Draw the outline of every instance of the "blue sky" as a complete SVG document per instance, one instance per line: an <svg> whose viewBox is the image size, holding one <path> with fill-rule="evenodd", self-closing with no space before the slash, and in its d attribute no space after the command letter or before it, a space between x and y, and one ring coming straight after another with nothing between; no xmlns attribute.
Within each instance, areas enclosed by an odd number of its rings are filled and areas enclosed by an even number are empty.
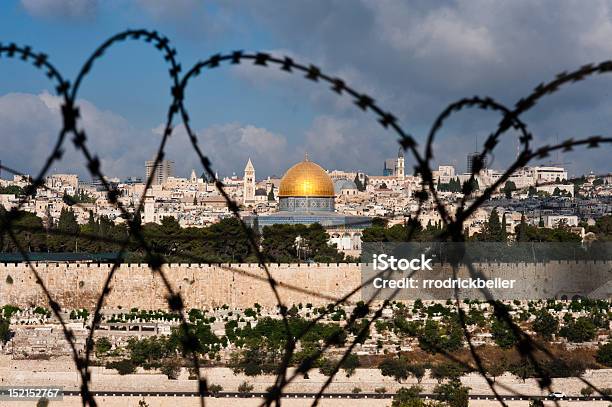
<svg viewBox="0 0 612 407"><path fill-rule="evenodd" d="M214 53L236 50L262 50L314 64L376 98L384 108L391 110L417 139L423 140L433 119L449 103L461 97L474 95L491 96L510 106L540 82L553 78L555 73L612 57L612 2L594 0L587 9L578 1L500 2L461 0L440 2L375 0L287 2L260 1L134 0L20 0L0 3L0 42L26 44L45 52L66 77L73 77L94 48L112 34L128 28L156 29L170 38L184 69ZM353 106L350 100L336 97L325 87L285 73L251 66L224 67L197 79L187 93L188 108L203 147L221 175L241 172L248 157L252 157L259 177L282 173L308 150L310 157L325 167L381 173L383 158L396 155L395 137ZM143 161L154 154L169 100L167 68L158 52L144 43L125 43L113 48L95 68L82 88L83 124L91 136L91 146L102 159L104 173L119 177L144 175ZM0 158L4 164L24 172L34 172L55 139L59 127L58 102L48 81L30 66L0 59ZM610 134L612 122L610 95L612 77L602 77L568 89L547 99L524 118L535 135L537 145L595 134ZM499 118L491 113L465 112L453 118L436 144L437 163L451 163L464 170L465 154L485 139ZM552 158L567 162L571 173L610 172L609 151L586 151ZM197 160L179 126L168 148L168 158L175 160L178 174L186 176L192 167L198 169ZM507 166L516 149L514 135L509 133L492 159L494 168ZM69 145L66 157L54 170L76 172L88 179L80 157Z"/></svg>

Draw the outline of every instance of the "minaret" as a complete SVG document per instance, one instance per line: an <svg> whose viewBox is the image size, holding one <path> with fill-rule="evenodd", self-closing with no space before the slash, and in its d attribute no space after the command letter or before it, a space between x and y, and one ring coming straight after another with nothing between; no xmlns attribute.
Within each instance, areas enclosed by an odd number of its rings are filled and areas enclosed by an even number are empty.
<svg viewBox="0 0 612 407"><path fill-rule="evenodd" d="M395 173L397 178L400 179L404 179L405 177L404 155L404 150L400 147L398 152L398 156L396 162L396 166Z"/></svg>
<svg viewBox="0 0 612 407"><path fill-rule="evenodd" d="M250 158L249 159L244 169L243 188L243 201L244 205L255 202L255 170Z"/></svg>
<svg viewBox="0 0 612 407"><path fill-rule="evenodd" d="M143 222L145 224L149 223L153 223L155 220L155 198L152 196L147 196L145 197Z"/></svg>

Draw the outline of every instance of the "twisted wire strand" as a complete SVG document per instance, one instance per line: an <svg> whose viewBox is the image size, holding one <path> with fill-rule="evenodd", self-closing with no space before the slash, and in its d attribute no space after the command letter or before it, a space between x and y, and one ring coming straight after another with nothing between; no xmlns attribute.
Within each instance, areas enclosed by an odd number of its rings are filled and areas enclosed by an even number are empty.
<svg viewBox="0 0 612 407"><path fill-rule="evenodd" d="M99 159L86 146L87 137L85 131L78 129L79 110L77 100L78 91L95 63L114 45L125 40L142 40L152 43L163 55L170 67L171 91L172 100L169 106L163 136L154 161L156 166L163 160L165 145L173 130L172 125L175 114L180 116L190 141L204 169L226 201L229 209L239 220L257 257L278 305L287 337L284 355L275 384L264 401L264 405L281 404L282 391L299 373L310 370L313 361L304 361L292 377L287 378L286 374L297 343L308 330L327 315L327 310L309 323L308 328L295 337L290 332L286 309L277 287L296 289L275 280L269 270L252 231L241 218L238 206L226 192L221 181L216 178L211 162L199 146L197 136L191 128L184 98L185 91L191 79L200 75L203 69L218 68L222 62L236 64L251 60L255 66L266 67L275 66L288 73L303 73L306 79L329 84L330 89L340 95L347 94L362 111L371 111L383 128L394 131L403 149L411 153L415 161L415 173L422 177L422 190L415 195L419 203L416 217L417 221L429 197L428 188L445 225L445 230L439 238L450 238L454 241L462 241L462 226L466 219L492 195L494 191L518 169L536 158L541 158L557 150L569 151L578 146L593 148L612 143L611 137L595 136L578 140L571 139L556 145L542 147L532 152L529 143L533 137L519 116L533 107L543 96L556 92L565 84L582 80L592 75L612 71L612 61L607 61L596 65L590 64L570 73L562 73L553 81L540 85L526 98L519 100L512 111L493 99L480 97L466 98L449 105L434 121L425 148L425 155L421 156L414 138L402 129L395 115L380 108L372 98L348 86L342 79L325 74L316 66L297 63L288 57L279 58L263 52L251 53L236 51L230 54L217 54L197 63L181 77L181 68L176 59L176 50L169 46L169 40L154 31L140 30L127 30L112 37L99 46L85 63L71 86L47 60L46 54L33 54L30 47L0 46L0 57L4 54L10 58L20 57L24 61L33 60L34 67L47 69L47 76L58 83L56 90L65 99L62 108L63 126L55 146L38 175L27 189L30 194L39 187L44 187L43 180L53 162L60 160L63 152L61 148L67 133L73 134L73 144L84 154L91 177L100 179L109 201L118 207L129 222L129 229L147 255L149 267L161 278L168 293L169 308L179 314L184 328L188 326L180 293L175 292L162 267L164 259L152 251L143 236L141 227L117 199L117 194L103 176ZM466 190L455 218L450 217L435 188L430 163L433 158L433 142L436 134L452 114L466 108L490 109L504 115L497 129L490 135L479 160L492 153L501 135L511 127L519 130L523 151L498 180L490 186L464 210L464 204L471 191ZM90 375L88 371L95 329L101 318L101 310L111 289L111 282L120 262L115 261L106 279L94 312L92 326L86 345L86 355L83 360L77 355L73 334L61 318L61 308L48 291L25 250L19 243L12 229L11 216L7 216L0 225L0 232L7 231L43 289L54 314L60 321L66 338L73 350L73 358L81 376L83 405L96 406L95 400L89 389ZM316 396L313 405L317 404L343 363L374 321L380 317L385 306L397 295L396 291L377 309L355 337ZM495 314L508 319L513 331L521 340L519 350L533 360L535 367L541 374L541 387L550 387L550 380L539 367L532 353L531 340L511 319L505 310L495 310ZM487 377L480 358L473 346L457 297L456 305L463 331L480 374L487 378L487 383L500 403L505 404L494 388L502 386L494 383ZM200 374L197 352L189 346L194 339L189 329L185 329L187 346L198 372L199 390L202 406L207 392L206 381ZM368 282L366 282L335 301L336 306L345 302ZM152 182L152 175L146 180L145 191L135 212L139 213ZM129 238L121 242L120 255L125 252ZM358 319L358 315L351 315L347 327ZM471 175L471 181L479 171L477 165ZM369 310L376 295L366 303ZM19 209L27 199L27 193L20 202ZM331 344L327 343L321 350L321 355ZM409 237L413 236L414 228L409 231ZM594 388L591 384L580 377L583 382Z"/></svg>

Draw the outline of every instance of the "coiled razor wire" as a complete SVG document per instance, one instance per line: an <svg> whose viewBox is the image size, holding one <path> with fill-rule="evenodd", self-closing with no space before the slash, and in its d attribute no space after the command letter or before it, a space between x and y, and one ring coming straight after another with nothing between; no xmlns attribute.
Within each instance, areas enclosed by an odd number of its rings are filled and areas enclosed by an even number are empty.
<svg viewBox="0 0 612 407"><path fill-rule="evenodd" d="M104 178L99 157L87 147L88 136L80 121L80 112L77 100L79 90L96 63L112 48L128 40L148 43L160 52L168 68L170 98L163 135L154 160L155 167L164 159L166 143L172 134L176 117L182 121L189 140L208 178L212 180L232 213L240 222L276 300L286 334L286 345L275 383L266 393L262 405L281 405L285 389L298 375L308 372L316 361L332 344L333 340L327 341L321 348L301 362L292 375L288 369L298 341L333 308L321 313L297 336L289 331L288 309L280 297L279 288L299 291L331 301L336 306L347 303L348 299L376 277L368 279L341 298L331 298L277 281L272 277L252 229L241 219L238 204L232 200L217 177L211 162L190 124L185 91L192 80L222 66L248 63L261 68L279 69L289 74L299 74L311 82L325 84L339 96L349 97L360 110L373 116L384 129L395 134L402 149L410 153L415 162L414 173L422 178L421 189L414 194L419 203L416 218L420 216L424 205L431 197L444 225L440 239L464 242L464 223L513 173L533 160L545 158L553 151L570 151L577 147L597 148L612 143L612 137L597 135L532 149L531 144L533 137L520 117L542 99L563 87L595 75L612 72L612 61L586 65L574 71L560 73L552 81L538 85L531 94L519 100L512 109L489 97L471 97L449 104L433 122L422 155L414 137L403 129L395 115L379 106L373 98L357 91L340 78L328 75L317 66L301 64L288 57L277 57L264 52L236 51L224 54L216 54L198 62L184 73L168 38L155 31L141 30L127 30L111 37L99 46L86 61L71 84L50 61L46 54L33 51L31 47L0 43L0 57L29 63L48 77L61 100L62 128L43 165L27 187L17 206L0 217L0 233L6 233L15 245L42 289L52 311L61 325L65 337L70 346L74 363L80 375L82 402L84 406L98 406L90 388L90 366L96 328L101 321L101 311L112 288L110 284L131 239L110 242L120 244L119 255L108 273L94 310L84 356L79 355L74 334L63 319L61 307L44 283L26 249L20 244L13 227L18 212L37 188L48 188L43 181L53 164L62 159L66 138L72 136L71 141L85 159L90 176L100 181L110 203L116 206L127 221L130 233L145 252L148 266L162 281L167 291L167 306L181 317L182 347L190 354L197 372L200 403L205 406L205 397L210 395L206 379L200 372L196 336L189 327L181 294L173 289L162 267L166 259L155 253L144 238L138 216L143 207L146 193L143 193L137 208L131 213L118 199L118 194ZM433 145L436 135L450 117L465 109L493 110L501 115L500 122L487 138L482 151L475 159L469 181L463 184L460 205L453 218L438 195L432 174ZM501 137L511 129L518 131L521 149L516 159L494 183L468 203L474 192L472 180L482 170L485 157L493 152ZM518 340L517 350L532 363L539 377L538 382L541 389L551 389L552 380L533 355L536 350L542 352L551 360L555 356L542 345L532 340L512 319L507 310L496 301L492 301L495 316L507 323ZM347 321L347 328L363 317L366 322L357 333L340 360L335 365L332 373L317 393L312 405L316 406L343 363L361 339L367 336L371 325L381 316L384 308L399 293L398 289L368 316L355 311ZM494 383L487 374L472 342L456 290L455 303L464 335L478 371L485 379L499 403L506 404L496 388L503 388L517 395L521 394L499 383ZM451 361L473 368L442 349L436 349ZM582 377L577 378L603 395L594 385ZM152 186L152 174L146 179L145 192ZM469 262L468 267L472 277L480 275ZM369 310L377 295L373 295L365 304ZM92 235L87 239L105 241L110 239ZM491 293L483 289L486 300L493 300ZM243 271L239 271L251 278L262 278ZM21 174L16 170L2 167L14 174ZM457 274L458 264L453 264L453 274ZM51 233L66 235L62 230ZM409 231L409 239L414 232L414 228ZM610 396L604 395L605 399L611 401Z"/></svg>

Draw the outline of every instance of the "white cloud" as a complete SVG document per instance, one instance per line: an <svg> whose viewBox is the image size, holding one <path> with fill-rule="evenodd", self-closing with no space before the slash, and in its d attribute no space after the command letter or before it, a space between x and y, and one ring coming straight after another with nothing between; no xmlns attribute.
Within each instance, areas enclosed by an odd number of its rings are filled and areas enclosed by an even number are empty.
<svg viewBox="0 0 612 407"><path fill-rule="evenodd" d="M98 5L98 0L20 0L23 8L31 15L35 17L46 18L63 18L76 19L89 18L95 15Z"/></svg>
<svg viewBox="0 0 612 407"><path fill-rule="evenodd" d="M220 124L197 131L198 143L203 153L211 160L213 168L221 175L230 175L234 172L240 175L249 157L251 158L258 172L258 177L273 174L281 174L290 162L292 155L285 136L251 125L243 125L239 123ZM198 171L203 171L199 160L190 143L182 126L177 126L174 133L169 142L166 155L170 159L175 160L176 168L179 174L188 174L193 167Z"/></svg>
<svg viewBox="0 0 612 407"><path fill-rule="evenodd" d="M378 29L382 33L383 41L387 41L399 52L409 52L413 55L424 58L431 57L447 57L451 55L468 59L477 58L474 62L498 59L498 56L490 30L484 25L476 22L468 21L461 16L458 10L448 7L433 8L416 19L409 7L396 2L382 2L371 8L376 15Z"/></svg>
<svg viewBox="0 0 612 407"><path fill-rule="evenodd" d="M395 155L399 147L393 133L381 131L381 127L375 122L324 115L316 118L311 127L305 134L305 143L299 150L308 153L312 160L317 162L326 168L331 169L356 170L367 171L372 174L378 174L382 172L382 163L384 159Z"/></svg>
<svg viewBox="0 0 612 407"><path fill-rule="evenodd" d="M136 0L137 5L156 19L175 19L190 18L194 12L202 8L202 3L198 0Z"/></svg>
<svg viewBox="0 0 612 407"><path fill-rule="evenodd" d="M2 163L21 172L35 172L43 165L56 141L61 125L61 116L60 111L61 99L46 92L37 95L18 93L12 93L0 96L0 131L2 135ZM103 173L113 176L138 175L144 172L144 160L155 150L158 137L152 142L146 139L151 137L152 133L134 128L125 118L112 112L101 110L88 101L80 100L79 105L82 118L81 124L85 129L88 137L87 145L91 152L101 159ZM63 144L65 152L63 159L52 167L52 171L67 171L74 172L88 179L89 175L84 164L85 160L80 152L76 152L69 137Z"/></svg>

